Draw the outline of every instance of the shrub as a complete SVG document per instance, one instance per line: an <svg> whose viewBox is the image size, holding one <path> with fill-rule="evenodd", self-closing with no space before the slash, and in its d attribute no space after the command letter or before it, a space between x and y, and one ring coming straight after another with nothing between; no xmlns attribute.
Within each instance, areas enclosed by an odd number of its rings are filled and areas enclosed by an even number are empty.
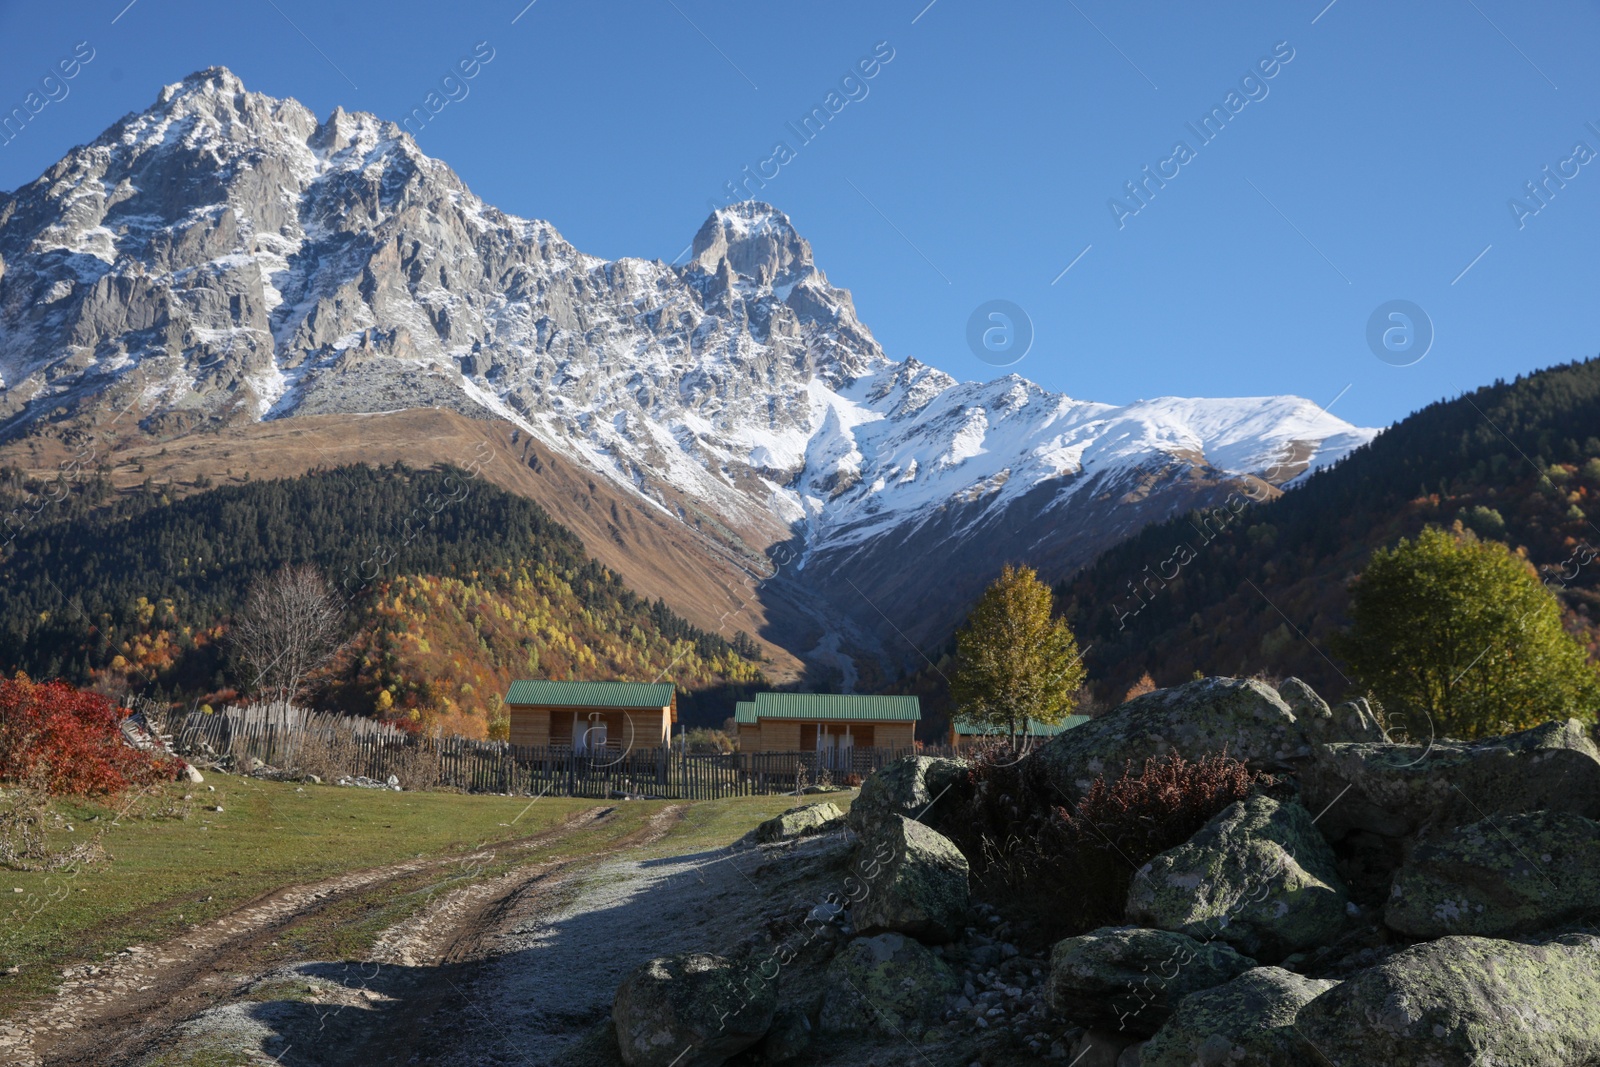
<svg viewBox="0 0 1600 1067"><path fill-rule="evenodd" d="M690 753L701 754L727 754L737 750L737 744L734 738L724 731L705 728L695 728L687 731L687 748Z"/></svg>
<svg viewBox="0 0 1600 1067"><path fill-rule="evenodd" d="M137 750L124 743L119 726L126 713L98 694L79 690L63 682L35 683L20 673L12 680L0 678L0 780L37 782L49 794L91 795L116 793L134 785L175 778L181 766L177 761Z"/></svg>
<svg viewBox="0 0 1600 1067"><path fill-rule="evenodd" d="M1187 840L1221 810L1275 780L1250 770L1240 761L1222 753L1191 762L1177 754L1149 759L1136 775L1130 763L1121 777L1108 784L1102 774L1078 802L1066 805L1041 760L1009 758L999 747L977 753L967 813L952 826L981 891L1055 939L1121 921L1132 874L1157 854Z"/></svg>
<svg viewBox="0 0 1600 1067"><path fill-rule="evenodd" d="M1141 676L1134 685L1127 690L1122 698L1125 703L1145 694L1155 691L1157 686L1147 670Z"/></svg>

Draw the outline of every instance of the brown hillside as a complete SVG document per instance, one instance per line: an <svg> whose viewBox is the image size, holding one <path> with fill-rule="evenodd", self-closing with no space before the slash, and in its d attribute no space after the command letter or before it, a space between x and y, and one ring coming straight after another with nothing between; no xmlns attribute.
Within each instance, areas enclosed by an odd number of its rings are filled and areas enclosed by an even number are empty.
<svg viewBox="0 0 1600 1067"><path fill-rule="evenodd" d="M207 485L296 476L315 468L329 468L352 463L475 466L482 476L506 490L532 499L581 538L588 552L616 572L641 596L661 599L696 626L731 639L740 629L758 639L773 662L764 669L773 682L789 681L799 673L800 661L789 651L798 622L775 615L755 594L763 560L757 553L782 533L778 530L692 529L559 457L504 421L470 419L449 410L427 408L366 415L322 415L235 425L217 432L198 432L164 440L98 431L98 440L108 441L112 483L119 490L135 490L148 479L175 498L203 490ZM0 447L0 466L14 465L39 478L54 477L79 449L50 434L38 434ZM693 517L692 501L679 504Z"/></svg>

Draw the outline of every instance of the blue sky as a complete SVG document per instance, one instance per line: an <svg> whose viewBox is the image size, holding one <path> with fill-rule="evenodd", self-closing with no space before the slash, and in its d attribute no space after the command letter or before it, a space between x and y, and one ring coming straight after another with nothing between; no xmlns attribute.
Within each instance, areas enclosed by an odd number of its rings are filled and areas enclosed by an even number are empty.
<svg viewBox="0 0 1600 1067"><path fill-rule="evenodd" d="M254 90L297 98L323 116L337 104L399 121L482 41L495 56L417 135L424 150L450 163L480 196L514 214L548 219L587 253L673 259L745 166L778 173L758 194L788 212L892 357L914 356L966 379L995 375L968 347L968 320L979 304L1007 299L1032 318L1033 348L1010 369L1076 397L1116 402L1163 395L1304 394L1357 424L1383 425L1432 400L1502 376L1599 353L1600 162L1584 163L1577 142L1600 155L1600 15L1591 4L1456 0L1397 5L1358 0L1137 5L1095 0L979 4L971 0L738 4L705 0L549 0L473 3L143 0L46 5L0 1L0 111L18 106L57 62L87 40L95 56L0 154L0 188L12 190L125 113L150 106L160 86L208 65L228 65ZM1435 338L1424 359L1378 358L1368 345L1368 319L1390 300L1410 300L1431 319ZM837 112L807 144L789 127L835 92ZM1140 206L1123 189L1146 168L1173 176ZM1228 117L1207 144L1190 127L1216 106ZM1548 168L1566 176L1537 202L1524 189ZM893 56L867 79L844 82L875 51Z"/></svg>

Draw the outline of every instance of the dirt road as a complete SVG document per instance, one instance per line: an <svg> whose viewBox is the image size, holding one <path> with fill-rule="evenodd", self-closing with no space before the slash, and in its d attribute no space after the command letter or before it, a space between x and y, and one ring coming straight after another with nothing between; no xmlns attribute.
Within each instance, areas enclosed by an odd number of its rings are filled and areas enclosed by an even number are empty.
<svg viewBox="0 0 1600 1067"><path fill-rule="evenodd" d="M595 851L557 860L540 856L577 835L604 829L616 809L597 805L552 829L462 857L414 860L277 890L166 943L131 949L101 963L71 969L53 998L0 1026L0 1061L21 1065L215 1063L281 1062L314 1064L414 1062L413 1035L476 967L486 939L523 900L538 896L540 886L567 869L588 867L615 853L656 841L681 817L682 806L663 808L642 828ZM384 933L363 959L340 963L273 966L297 931L360 907L364 900L398 890L429 898L412 917ZM482 872L509 864L511 869L488 878ZM247 1051L266 1045L267 1055Z"/></svg>

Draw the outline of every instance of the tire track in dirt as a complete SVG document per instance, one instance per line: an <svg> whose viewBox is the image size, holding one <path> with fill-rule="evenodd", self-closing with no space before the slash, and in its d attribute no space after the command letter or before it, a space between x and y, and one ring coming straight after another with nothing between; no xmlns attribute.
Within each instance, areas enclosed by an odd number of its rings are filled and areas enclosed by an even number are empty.
<svg viewBox="0 0 1600 1067"><path fill-rule="evenodd" d="M499 877L456 891L457 900L440 902L437 919L449 914L451 922L430 927L427 920L415 924L415 929L391 942L390 952L404 957L411 965L426 964L429 978L400 1004L396 1005L376 1041L366 1042L366 1051L380 1062L405 1063L425 1039L430 1045L449 1038L448 1033L465 1025L467 989L493 954L490 944L503 930L524 922L543 909L545 899L564 876L626 852L658 843L676 826L689 806L675 803L652 815L646 826L606 848L582 857L524 866Z"/></svg>
<svg viewBox="0 0 1600 1067"><path fill-rule="evenodd" d="M467 855L410 860L273 891L155 947L131 947L109 961L66 968L63 982L52 997L0 1025L0 1060L18 1067L121 1063L146 1051L177 1023L241 991L240 978L262 972L257 954L293 926L337 904L417 874L454 864L490 862L497 853L544 848L579 832L606 824L616 812L613 806L596 806L568 817L561 824L528 837L501 842Z"/></svg>

